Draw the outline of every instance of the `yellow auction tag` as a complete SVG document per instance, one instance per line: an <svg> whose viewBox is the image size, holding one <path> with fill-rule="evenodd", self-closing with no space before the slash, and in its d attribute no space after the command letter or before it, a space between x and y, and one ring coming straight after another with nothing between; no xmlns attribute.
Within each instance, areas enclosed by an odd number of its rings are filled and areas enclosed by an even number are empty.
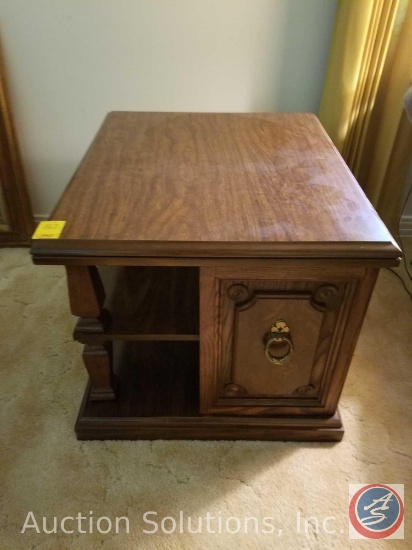
<svg viewBox="0 0 412 550"><path fill-rule="evenodd" d="M55 239L59 238L61 234L66 223L66 221L41 221L33 234L32 239Z"/></svg>

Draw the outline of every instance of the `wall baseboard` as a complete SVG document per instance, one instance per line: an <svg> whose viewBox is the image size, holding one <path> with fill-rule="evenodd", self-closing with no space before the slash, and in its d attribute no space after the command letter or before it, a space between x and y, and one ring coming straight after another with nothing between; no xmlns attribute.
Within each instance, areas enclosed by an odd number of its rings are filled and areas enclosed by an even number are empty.
<svg viewBox="0 0 412 550"><path fill-rule="evenodd" d="M34 216L34 220L36 225L42 221L44 221L48 220L49 216L50 215L44 214L35 214Z"/></svg>

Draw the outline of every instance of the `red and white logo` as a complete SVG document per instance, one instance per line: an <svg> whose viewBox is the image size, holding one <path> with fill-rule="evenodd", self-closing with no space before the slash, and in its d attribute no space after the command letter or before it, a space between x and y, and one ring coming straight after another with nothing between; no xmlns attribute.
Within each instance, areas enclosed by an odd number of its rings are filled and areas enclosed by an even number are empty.
<svg viewBox="0 0 412 550"><path fill-rule="evenodd" d="M371 484L367 485L353 484L349 484L349 538L354 539L404 539L404 484Z"/></svg>

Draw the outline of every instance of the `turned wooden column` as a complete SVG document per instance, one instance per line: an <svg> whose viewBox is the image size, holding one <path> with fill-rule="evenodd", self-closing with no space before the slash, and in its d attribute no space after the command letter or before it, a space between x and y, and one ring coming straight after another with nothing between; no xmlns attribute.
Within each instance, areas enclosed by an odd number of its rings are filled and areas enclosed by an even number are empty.
<svg viewBox="0 0 412 550"><path fill-rule="evenodd" d="M76 330L76 334L81 336L81 341L85 343L84 350L82 355L84 364L88 372L91 383L90 400L110 400L115 399L115 382L113 374L113 359L112 342L108 341L98 344L86 341L88 334L104 333L109 319L109 314L103 307L105 296L104 288L96 266L66 266L70 306L72 314L80 317Z"/></svg>

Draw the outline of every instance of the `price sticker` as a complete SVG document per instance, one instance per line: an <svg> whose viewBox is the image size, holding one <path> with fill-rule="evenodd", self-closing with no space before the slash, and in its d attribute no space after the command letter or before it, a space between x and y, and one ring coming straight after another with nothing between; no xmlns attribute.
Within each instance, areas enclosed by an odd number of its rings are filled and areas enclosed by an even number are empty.
<svg viewBox="0 0 412 550"><path fill-rule="evenodd" d="M32 239L55 239L59 238L61 234L66 223L66 221L41 221L33 234Z"/></svg>

